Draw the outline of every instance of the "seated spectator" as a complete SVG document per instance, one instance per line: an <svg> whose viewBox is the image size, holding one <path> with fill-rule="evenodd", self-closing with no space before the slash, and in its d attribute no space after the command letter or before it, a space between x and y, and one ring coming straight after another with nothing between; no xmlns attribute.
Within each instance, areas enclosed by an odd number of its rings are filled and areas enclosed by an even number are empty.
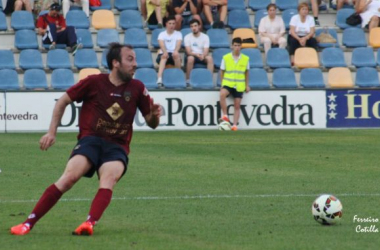
<svg viewBox="0 0 380 250"><path fill-rule="evenodd" d="M285 33L285 25L283 20L281 16L276 16L276 5L272 3L267 6L268 15L262 18L259 25L259 32L260 40L264 45L265 54L273 45L278 46L281 48L286 48L287 43L285 38L283 37Z"/></svg>
<svg viewBox="0 0 380 250"><path fill-rule="evenodd" d="M226 0L202 0L203 6L203 10L204 16L209 24L214 28L219 27L219 28L223 28L224 26L224 22L226 18L227 14L227 5L228 1Z"/></svg>
<svg viewBox="0 0 380 250"><path fill-rule="evenodd" d="M311 0L307 1L311 4L311 7L314 19L315 25L316 26L320 26L320 23L318 18L319 12L319 7L322 3L324 1L320 0Z"/></svg>
<svg viewBox="0 0 380 250"><path fill-rule="evenodd" d="M59 0L39 0L35 2L34 6L33 11L36 16L38 16L40 12L45 10L49 10L50 6L54 3L59 3Z"/></svg>
<svg viewBox="0 0 380 250"><path fill-rule="evenodd" d="M200 16L196 13L198 13L197 6L197 0L173 0L173 5L175 13L176 21L176 30L181 30L182 25L189 25L190 21L193 19L199 20L200 24L200 29L202 26L202 22Z"/></svg>
<svg viewBox="0 0 380 250"><path fill-rule="evenodd" d="M66 19L66 15L69 10L70 10L70 6L74 5L77 6L82 7L82 9L85 13L88 18L89 16L89 0L62 0L62 3L63 15Z"/></svg>
<svg viewBox="0 0 380 250"><path fill-rule="evenodd" d="M373 28L378 27L380 22L379 23L380 11L379 13L380 5L380 1L374 0L358 0L355 7L357 13L360 13L360 15L362 19L362 28L364 28L368 26L369 31Z"/></svg>
<svg viewBox="0 0 380 250"><path fill-rule="evenodd" d="M331 2L337 6L337 10L339 10L345 5L355 5L355 0L334 0Z"/></svg>
<svg viewBox="0 0 380 250"><path fill-rule="evenodd" d="M77 37L75 32L75 28L72 26L66 26L65 20L63 16L59 14L61 7L59 4L55 3L50 6L50 9L48 13L43 15L39 16L37 23L38 33L42 36L42 40L43 44L50 44L50 49L55 49L56 44L65 44L72 48L73 54L75 54L78 49L82 48L82 44L77 44Z"/></svg>
<svg viewBox="0 0 380 250"><path fill-rule="evenodd" d="M5 14L10 14L14 12L14 11L25 10L31 12L33 8L34 2L33 0L7 0L5 7L3 4L3 9Z"/></svg>
<svg viewBox="0 0 380 250"><path fill-rule="evenodd" d="M152 25L157 25L159 29L163 27L163 18L167 16L168 8L170 0L146 0L146 4L147 18L146 20L147 24Z"/></svg>
<svg viewBox="0 0 380 250"><path fill-rule="evenodd" d="M173 65L177 68L181 68L181 57L179 53L181 46L182 40L182 36L181 32L175 30L176 21L174 16L170 16L167 18L165 18L165 26L166 30L161 32L158 37L158 40L160 47L156 61L159 66L157 77L158 77L157 81L158 85L162 85L162 75L165 68L167 64Z"/></svg>
<svg viewBox="0 0 380 250"><path fill-rule="evenodd" d="M294 54L296 49L300 47L312 47L317 49L317 42L314 37L315 31L315 25L314 18L308 15L309 11L309 7L307 3L300 3L298 6L298 14L293 16L290 21L290 32L288 38L289 49L289 53L291 57L292 65L294 62Z"/></svg>
<svg viewBox="0 0 380 250"><path fill-rule="evenodd" d="M200 31L200 22L196 19L192 19L190 22L190 26L192 33L185 35L184 41L186 52L187 58L186 73L186 77L187 83L189 83L190 73L193 68L195 63L207 65L208 70L210 70L213 74L214 66L212 56L209 55L209 46L210 42L208 36Z"/></svg>
<svg viewBox="0 0 380 250"><path fill-rule="evenodd" d="M147 13L146 0L140 0L140 11L142 15L144 20L148 19L147 18Z"/></svg>

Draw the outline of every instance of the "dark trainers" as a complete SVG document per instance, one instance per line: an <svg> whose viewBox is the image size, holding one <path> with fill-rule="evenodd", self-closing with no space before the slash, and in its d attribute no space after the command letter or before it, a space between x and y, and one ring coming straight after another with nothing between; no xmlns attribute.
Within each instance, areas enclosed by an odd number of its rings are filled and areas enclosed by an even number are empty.
<svg viewBox="0 0 380 250"><path fill-rule="evenodd" d="M320 25L320 23L318 19L315 19L315 26L319 27Z"/></svg>
<svg viewBox="0 0 380 250"><path fill-rule="evenodd" d="M51 44L49 47L49 50L54 50L56 48L55 44Z"/></svg>
<svg viewBox="0 0 380 250"><path fill-rule="evenodd" d="M75 55L78 50L83 48L83 44L81 43L77 43L79 44L75 44L72 48L72 54Z"/></svg>

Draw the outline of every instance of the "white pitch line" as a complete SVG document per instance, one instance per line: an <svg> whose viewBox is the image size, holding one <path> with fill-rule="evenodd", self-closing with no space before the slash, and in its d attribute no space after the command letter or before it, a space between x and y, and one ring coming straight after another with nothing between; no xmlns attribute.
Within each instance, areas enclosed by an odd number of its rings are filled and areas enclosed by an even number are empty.
<svg viewBox="0 0 380 250"><path fill-rule="evenodd" d="M191 199L224 199L255 198L276 198L299 197L317 197L321 194L257 194L253 195L213 195L181 196L167 196L169 197L161 196L131 197L115 197L111 200L179 200L184 199L182 200ZM357 197L364 196L362 197L375 196L380 196L380 193L374 193L370 194L362 193L345 193L343 194L334 194L335 196L340 197ZM59 201L66 202L73 202L88 201L92 201L94 198L63 198ZM0 204L3 203L34 203L39 200L0 200Z"/></svg>

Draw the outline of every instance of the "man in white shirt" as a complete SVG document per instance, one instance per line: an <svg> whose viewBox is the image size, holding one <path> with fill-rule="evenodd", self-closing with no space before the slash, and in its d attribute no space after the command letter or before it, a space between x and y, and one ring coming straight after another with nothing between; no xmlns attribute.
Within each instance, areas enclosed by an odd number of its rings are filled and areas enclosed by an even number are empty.
<svg viewBox="0 0 380 250"><path fill-rule="evenodd" d="M195 19L190 20L190 26L192 33L187 34L184 39L185 46L187 58L186 73L186 79L188 84L191 71L195 64L202 64L207 65L207 69L213 73L214 69L213 59L209 54L209 46L210 42L208 36L200 31L201 26L199 20Z"/></svg>
<svg viewBox="0 0 380 250"><path fill-rule="evenodd" d="M169 16L166 20L165 24L166 30L161 32L158 37L158 41L160 48L156 61L159 65L157 85L162 85L162 75L166 65L169 64L173 65L177 68L181 68L181 57L179 51L181 47L182 39L182 33L175 30L176 20L174 16Z"/></svg>

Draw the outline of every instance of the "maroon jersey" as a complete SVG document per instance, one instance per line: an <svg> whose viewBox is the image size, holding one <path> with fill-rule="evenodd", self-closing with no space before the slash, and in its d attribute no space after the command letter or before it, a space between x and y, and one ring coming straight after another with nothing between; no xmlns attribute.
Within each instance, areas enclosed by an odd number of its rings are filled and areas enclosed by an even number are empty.
<svg viewBox="0 0 380 250"><path fill-rule="evenodd" d="M150 97L143 83L137 80L133 80L120 86L115 86L109 81L108 74L101 74L97 75L92 75L82 80L67 90L67 93L72 101L83 102L79 119L79 130L78 139L88 136L97 136L118 144L122 146L129 155L129 146L132 136L132 127L137 108L141 111L142 115L144 116L150 113Z"/></svg>

